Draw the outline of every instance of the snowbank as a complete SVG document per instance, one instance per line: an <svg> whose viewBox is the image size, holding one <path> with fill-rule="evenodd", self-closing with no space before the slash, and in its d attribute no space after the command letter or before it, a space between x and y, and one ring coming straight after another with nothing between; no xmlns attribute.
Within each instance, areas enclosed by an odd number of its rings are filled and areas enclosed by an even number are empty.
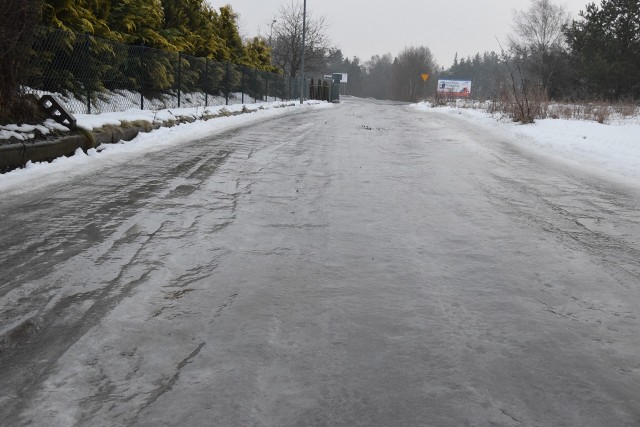
<svg viewBox="0 0 640 427"><path fill-rule="evenodd" d="M618 118L611 124L601 124L593 121L552 119L537 120L534 124L524 125L478 110L465 108L443 107L434 108L428 103L413 104L413 107L421 111L455 115L483 127L495 130L504 135L511 136L510 140L519 146L556 159L591 172L600 174L614 180L640 187L640 121L638 117Z"/></svg>

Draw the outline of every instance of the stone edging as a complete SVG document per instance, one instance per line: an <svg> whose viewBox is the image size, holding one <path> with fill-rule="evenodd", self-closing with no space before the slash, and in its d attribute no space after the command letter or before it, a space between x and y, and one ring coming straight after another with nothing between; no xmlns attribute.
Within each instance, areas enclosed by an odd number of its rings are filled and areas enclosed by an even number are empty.
<svg viewBox="0 0 640 427"><path fill-rule="evenodd" d="M122 141L129 141L135 138L140 132L149 132L164 127L172 127L178 124L197 121L194 117L180 116L174 120L152 124L147 122L143 125L137 126L107 126L96 131L81 130L75 134L67 136L51 141L41 141L33 143L17 143L0 145L0 173L23 167L30 161L37 162L50 161L60 157L73 155L79 147L85 151L91 148L97 147L102 144L116 143ZM217 117L239 115L258 111L244 108L242 111L230 112L208 116L204 116L198 119L205 120L213 119Z"/></svg>
<svg viewBox="0 0 640 427"><path fill-rule="evenodd" d="M0 171L5 171L24 167L28 161L35 162L51 161L56 158L60 157L73 155L79 147L85 151L104 143L115 143L121 141L128 141L134 138L141 132L146 132L152 130L147 127L136 127L124 128L118 127L109 132L105 133L97 132L85 132L78 134L66 136L52 141L41 141L33 143L19 143L0 145Z"/></svg>

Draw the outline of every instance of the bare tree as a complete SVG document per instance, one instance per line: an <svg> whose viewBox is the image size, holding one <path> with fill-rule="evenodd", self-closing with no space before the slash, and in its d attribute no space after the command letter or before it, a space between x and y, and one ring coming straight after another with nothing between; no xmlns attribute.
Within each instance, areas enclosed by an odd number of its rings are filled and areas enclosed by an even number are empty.
<svg viewBox="0 0 640 427"><path fill-rule="evenodd" d="M549 0L531 0L531 5L526 11L514 11L513 22L513 33L509 38L509 45L513 54L520 59L534 82L547 92L551 86L555 76L563 66L562 62L563 54L566 50L566 41L563 30L569 24L570 16L565 7L555 4Z"/></svg>
<svg viewBox="0 0 640 427"><path fill-rule="evenodd" d="M391 85L393 73L393 65L394 59L391 53L387 53L382 56L376 55L372 56L370 60L366 62L365 67L366 74L364 79L363 88L363 96L372 97L378 99L392 99L392 89Z"/></svg>
<svg viewBox="0 0 640 427"><path fill-rule="evenodd" d="M297 0L292 0L288 3L284 3L280 8L273 28L272 45L272 60L276 66L292 77L298 75L301 66L302 50L303 4ZM325 16L315 17L307 10L306 26L305 55L305 71L312 72L320 71L326 64L326 56L332 47L325 32L328 25Z"/></svg>
<svg viewBox="0 0 640 427"><path fill-rule="evenodd" d="M399 100L414 102L423 94L424 83L421 77L422 73L432 74L436 70L437 65L429 48L422 46L416 47L405 48L396 59L393 66L394 88L394 97Z"/></svg>

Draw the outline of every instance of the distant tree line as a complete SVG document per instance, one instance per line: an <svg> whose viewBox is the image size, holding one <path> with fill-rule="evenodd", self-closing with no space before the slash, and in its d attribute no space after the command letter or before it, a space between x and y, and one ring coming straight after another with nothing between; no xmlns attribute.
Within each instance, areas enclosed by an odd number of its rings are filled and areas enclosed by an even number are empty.
<svg viewBox="0 0 640 427"><path fill-rule="evenodd" d="M332 64L333 71L350 72L348 86L350 93L358 96L409 101L415 101L422 96L419 77L422 72L432 74L426 86L432 95L438 78L473 80L472 95L479 99L495 99L516 88L517 94L557 100L574 100L632 101L640 99L640 2L636 0L601 0L599 5L590 2L573 21L565 8L547 0L532 0L528 9L514 13L513 32L502 52L487 52L464 58L455 57L450 68L437 67L426 48L407 48L395 58L391 54L375 55L362 65L358 58L343 60L341 64Z"/></svg>
<svg viewBox="0 0 640 427"><path fill-rule="evenodd" d="M256 37L243 41L239 33L236 13L229 5L214 9L204 0L121 0L117 1L61 0L0 0L0 116L0 120L7 121L9 116L28 114L29 107L17 95L20 76L26 62L34 60L31 49L34 39L34 25L74 31L60 40L40 40L40 52L35 62L39 68L55 71L61 90L77 90L77 77L53 65L73 61L90 66L81 77L83 85L99 90L110 87L105 82L126 78L133 88L145 84L151 92L168 88L175 84L175 61L164 55L147 55L144 64L133 55L123 55L112 46L99 40L153 49L163 52L195 57L268 71L280 71L291 77L297 76L301 67L302 37L301 0L286 0L273 21L268 37ZM336 72L349 74L346 93L358 96L407 101L415 101L435 92L437 78L473 79L472 96L482 99L495 99L510 91L518 98L532 96L560 100L640 100L640 2L636 0L601 0L599 5L590 2L573 21L564 7L556 5L550 0L531 0L529 9L514 13L513 33L502 52L487 52L464 58L455 57L450 68L439 67L427 46L407 47L395 57L390 54L375 55L363 63L359 57L346 58L326 37L326 19L308 13L305 50L305 77L315 77ZM222 75L241 81L246 76L217 70L213 77L220 80ZM181 77L194 82L207 72L195 71ZM113 58L112 62L90 63L85 57ZM87 57L69 56L78 48L86 49ZM431 75L425 84L419 76L424 73ZM136 72L122 76L123 67ZM85 40L88 35L97 37L90 44ZM206 70L208 65L199 63L198 67Z"/></svg>
<svg viewBox="0 0 640 427"><path fill-rule="evenodd" d="M348 81L346 85L346 94L355 96L414 102L424 98L426 94L433 90L434 84L433 76L437 75L438 67L429 48L422 46L416 47L407 47L395 58L389 53L381 56L376 55L362 65L358 57L348 58L343 59L341 54L329 61L326 67L327 73L348 73ZM429 74L429 80L426 82L422 80L421 74Z"/></svg>
<svg viewBox="0 0 640 427"><path fill-rule="evenodd" d="M636 0L601 0L600 5L589 3L579 14L578 19L571 19L565 8L546 0L532 0L529 9L514 14L514 34L509 40L510 63L521 67L523 82L530 87L540 90L551 99L588 100L595 99L613 101L635 100L640 99L640 3Z"/></svg>
<svg viewBox="0 0 640 427"><path fill-rule="evenodd" d="M327 17L316 16L308 9L306 18L305 63L304 61L305 78L312 78L316 81L334 73L348 73L348 81L343 87L343 94L390 99L417 100L424 95L425 85L420 76L423 73L433 73L437 71L437 65L429 49L423 46L406 48L395 59L388 55L381 58L376 56L368 63L362 64L358 57L349 58L344 56L341 50L333 45L327 36ZM299 76L302 64L303 3L299 0L285 0L275 16L269 29L269 34L265 38L271 42L272 63L291 77Z"/></svg>

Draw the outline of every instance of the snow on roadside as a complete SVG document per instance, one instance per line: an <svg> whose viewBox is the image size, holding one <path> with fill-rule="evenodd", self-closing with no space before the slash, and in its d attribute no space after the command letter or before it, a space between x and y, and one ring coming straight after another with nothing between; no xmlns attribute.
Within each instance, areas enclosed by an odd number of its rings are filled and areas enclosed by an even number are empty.
<svg viewBox="0 0 640 427"><path fill-rule="evenodd" d="M113 164L128 160L134 155L160 150L169 146L204 137L239 126L289 113L293 110L301 108L331 108L333 104L315 101L308 101L301 105L294 101L284 102L274 102L245 105L252 113L217 118L210 120L199 120L169 128L163 127L148 133L141 133L131 141L105 145L85 152L78 148L74 156L55 159L51 162L29 163L22 169L17 169L0 175L0 192L24 192L56 182L61 182L105 166L105 164ZM122 121L148 120L147 121L174 119L179 116L190 116L196 119L206 114L218 114L223 108L232 113L242 111L243 104L225 106L188 108L155 111L145 110L131 110L122 112L93 115L80 114L76 116L80 127L91 130L107 125L120 125Z"/></svg>
<svg viewBox="0 0 640 427"><path fill-rule="evenodd" d="M30 125L26 124L20 125L13 124L7 125L0 125L0 140L12 138L22 141L34 138L36 129L43 135L48 135L51 130L55 130L68 131L69 129L51 119L47 119L42 125Z"/></svg>
<svg viewBox="0 0 640 427"><path fill-rule="evenodd" d="M224 109L230 113L239 113L245 108L251 111L258 111L262 109L269 109L278 108L283 105L292 106L297 103L294 101L286 101L282 102L273 102L254 104L240 104L224 105L204 107L195 107L155 110L149 110L131 109L121 112L109 112L98 114L75 114L78 126L88 130L96 129L106 125L121 125L123 120L131 122L139 120L143 120L151 123L174 120L178 117L189 117L196 119L208 115L213 115L220 114Z"/></svg>
<svg viewBox="0 0 640 427"><path fill-rule="evenodd" d="M640 121L636 118L616 120L613 124L601 124L596 122L579 120L549 119L537 120L534 124L524 125L496 117L483 111L465 108L445 107L432 108L430 104L420 103L411 106L422 111L454 115L478 125L511 136L510 140L518 146L572 165L580 168L635 187L640 187Z"/></svg>

